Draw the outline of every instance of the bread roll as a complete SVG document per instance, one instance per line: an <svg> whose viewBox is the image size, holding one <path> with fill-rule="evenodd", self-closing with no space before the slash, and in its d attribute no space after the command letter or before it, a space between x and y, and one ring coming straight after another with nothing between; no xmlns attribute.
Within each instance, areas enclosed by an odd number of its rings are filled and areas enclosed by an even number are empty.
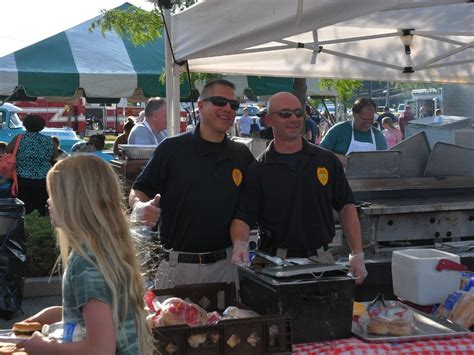
<svg viewBox="0 0 474 355"><path fill-rule="evenodd" d="M382 319L377 318L375 319L370 320L367 326L367 331L372 334L381 335L388 335L389 331L388 330L388 323L387 321Z"/></svg>
<svg viewBox="0 0 474 355"><path fill-rule="evenodd" d="M25 334L31 334L35 331L41 331L43 324L42 324L38 322L18 322L13 324L12 330L16 335L16 333Z"/></svg>
<svg viewBox="0 0 474 355"><path fill-rule="evenodd" d="M414 327L412 323L412 322L404 320L395 320L388 323L388 332L390 335L397 336L405 336L412 335L414 332Z"/></svg>

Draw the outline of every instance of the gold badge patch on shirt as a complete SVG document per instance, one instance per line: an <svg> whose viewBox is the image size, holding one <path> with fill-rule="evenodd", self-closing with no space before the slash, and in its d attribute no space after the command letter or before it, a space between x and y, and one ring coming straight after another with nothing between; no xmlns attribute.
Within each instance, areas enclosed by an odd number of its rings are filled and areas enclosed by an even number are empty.
<svg viewBox="0 0 474 355"><path fill-rule="evenodd" d="M240 169L234 168L232 171L232 177L234 182L237 187L241 185L243 177L242 172L241 173Z"/></svg>
<svg viewBox="0 0 474 355"><path fill-rule="evenodd" d="M324 186L327 184L329 176L328 174L328 170L324 167L318 167L316 173L317 173L317 177L321 184Z"/></svg>

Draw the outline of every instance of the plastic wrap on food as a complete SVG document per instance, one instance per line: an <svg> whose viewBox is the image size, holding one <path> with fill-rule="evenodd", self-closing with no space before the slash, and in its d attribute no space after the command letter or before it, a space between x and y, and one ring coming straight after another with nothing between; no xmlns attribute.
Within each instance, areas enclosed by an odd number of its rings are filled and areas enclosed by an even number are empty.
<svg viewBox="0 0 474 355"><path fill-rule="evenodd" d="M258 343L261 339L258 336L256 332L252 332L247 339L247 343L253 347L255 348Z"/></svg>
<svg viewBox="0 0 474 355"><path fill-rule="evenodd" d="M435 313L435 316L441 319L446 319L455 323L465 328L469 328L474 325L474 294L464 291L455 291L449 295L443 303L441 303Z"/></svg>
<svg viewBox="0 0 474 355"><path fill-rule="evenodd" d="M278 343L279 330L278 325L274 325L276 324L269 326L269 345L274 346L276 346Z"/></svg>
<svg viewBox="0 0 474 355"><path fill-rule="evenodd" d="M198 348L199 347L206 342L207 338L206 334L194 334L196 335L191 335L188 339L188 343L190 347L194 348Z"/></svg>
<svg viewBox="0 0 474 355"><path fill-rule="evenodd" d="M239 337L237 335L233 334L227 341L228 346L232 348L236 347L240 342L241 341Z"/></svg>
<svg viewBox="0 0 474 355"><path fill-rule="evenodd" d="M415 320L413 311L399 302L391 301L381 301L371 305L368 310L367 314L361 316L359 320L359 324L366 327L368 333L378 335L385 335L402 336L413 335L415 328Z"/></svg>
<svg viewBox="0 0 474 355"><path fill-rule="evenodd" d="M237 307L233 306L228 306L224 311L222 316L226 319L234 319L251 318L260 316L255 312L250 310L241 309Z"/></svg>
<svg viewBox="0 0 474 355"><path fill-rule="evenodd" d="M209 335L210 341L214 344L218 343L220 339L220 335L218 331L211 331Z"/></svg>
<svg viewBox="0 0 474 355"><path fill-rule="evenodd" d="M215 311L207 313L207 324L210 325L214 325L218 323L221 319L222 318L220 314L218 312Z"/></svg>
<svg viewBox="0 0 474 355"><path fill-rule="evenodd" d="M154 293L154 292L150 290L145 293L144 300L146 306L148 311L151 313L156 313L160 311L161 307L161 303L160 303L158 298Z"/></svg>
<svg viewBox="0 0 474 355"><path fill-rule="evenodd" d="M207 325L207 312L197 305L193 303L189 303L177 297L173 297L164 301L161 305L161 310L157 324L157 326L161 326L182 325L186 324L190 326L198 326Z"/></svg>
<svg viewBox="0 0 474 355"><path fill-rule="evenodd" d="M165 347L165 352L168 354L174 354L178 351L178 347L175 343L171 342Z"/></svg>

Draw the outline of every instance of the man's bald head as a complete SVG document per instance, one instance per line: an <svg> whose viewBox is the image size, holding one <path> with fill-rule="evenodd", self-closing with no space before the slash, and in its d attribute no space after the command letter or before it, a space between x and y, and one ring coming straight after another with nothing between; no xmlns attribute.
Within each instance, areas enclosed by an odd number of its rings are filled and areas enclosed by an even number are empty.
<svg viewBox="0 0 474 355"><path fill-rule="evenodd" d="M268 113L273 112L271 107L276 105L274 104L282 101L285 102L289 100L290 101L299 101L297 97L291 93L287 92L280 92L271 96L267 103L267 111ZM300 106L301 108L301 103ZM280 109L279 107L278 110Z"/></svg>

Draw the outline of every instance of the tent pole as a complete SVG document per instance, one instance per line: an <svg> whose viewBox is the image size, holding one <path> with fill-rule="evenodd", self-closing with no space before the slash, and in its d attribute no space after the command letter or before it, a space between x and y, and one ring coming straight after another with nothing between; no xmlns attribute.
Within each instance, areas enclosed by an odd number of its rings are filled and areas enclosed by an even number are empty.
<svg viewBox="0 0 474 355"><path fill-rule="evenodd" d="M165 48L166 88L167 110L167 128L168 136L173 136L179 133L179 115L180 109L179 94L179 67L175 65L173 59L169 43L169 41L165 40ZM167 7L163 9L164 20L166 21L168 32L164 34L165 38L169 35L172 44L171 14L171 9ZM178 98L176 102L176 97Z"/></svg>

